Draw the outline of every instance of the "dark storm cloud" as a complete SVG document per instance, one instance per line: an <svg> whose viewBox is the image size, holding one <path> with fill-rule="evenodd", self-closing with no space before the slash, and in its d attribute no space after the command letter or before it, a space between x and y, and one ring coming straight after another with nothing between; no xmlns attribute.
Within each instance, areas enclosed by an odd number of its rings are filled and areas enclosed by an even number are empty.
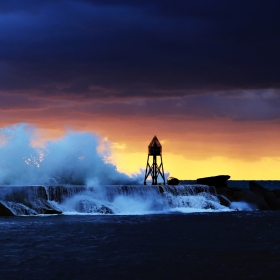
<svg viewBox="0 0 280 280"><path fill-rule="evenodd" d="M65 106L69 104L69 102L57 102L57 100L42 98L35 98L27 95L15 94L2 94L4 93L0 94L0 112L8 111L29 110L39 110L51 108L55 108Z"/></svg>
<svg viewBox="0 0 280 280"><path fill-rule="evenodd" d="M112 118L121 116L129 119L133 117L140 118L147 118L150 120L156 119L175 120L173 122L185 120L205 120L226 119L236 121L269 121L280 120L280 113L279 109L280 103L280 97L276 95L271 95L267 92L264 94L247 91L241 96L226 98L211 94L206 94L192 95L181 98L172 98L156 100L135 100L127 103L121 102L110 102L112 103L94 102L85 104L75 104L75 111L85 113L93 116L103 116L110 115Z"/></svg>
<svg viewBox="0 0 280 280"><path fill-rule="evenodd" d="M66 96L86 96L110 98L114 96L127 97L161 97L174 95L181 96L206 90L273 88L280 88L279 72L280 68L280 22L279 17L280 1L152 1L121 1L116 0L88 1L12 1L0 1L0 90L44 94L58 94Z"/></svg>
<svg viewBox="0 0 280 280"><path fill-rule="evenodd" d="M175 97L157 99L137 98L131 99L107 98L102 100L78 98L69 98L61 96L57 99L52 96L32 96L8 93L0 95L0 105L1 121L6 120L10 122L38 122L44 120L48 123L60 120L70 124L77 121L84 123L100 120L113 122L117 120L124 120L132 121L145 119L149 123L156 121L161 121L166 122L171 121L175 124L186 121L194 121L196 120L218 122L220 120L226 120L236 122L252 122L260 123L262 122L279 123L280 119L280 96L273 90L266 90L252 91L248 90L243 92L235 91L231 93L219 94L205 94L191 95L183 97ZM261 124L259 129L265 129Z"/></svg>

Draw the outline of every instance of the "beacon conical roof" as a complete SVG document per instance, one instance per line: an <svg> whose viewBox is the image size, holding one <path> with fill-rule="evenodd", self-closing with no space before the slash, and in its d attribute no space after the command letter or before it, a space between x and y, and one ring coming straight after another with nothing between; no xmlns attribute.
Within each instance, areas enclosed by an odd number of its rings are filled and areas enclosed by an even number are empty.
<svg viewBox="0 0 280 280"><path fill-rule="evenodd" d="M148 147L162 147L157 137L158 136L154 136Z"/></svg>

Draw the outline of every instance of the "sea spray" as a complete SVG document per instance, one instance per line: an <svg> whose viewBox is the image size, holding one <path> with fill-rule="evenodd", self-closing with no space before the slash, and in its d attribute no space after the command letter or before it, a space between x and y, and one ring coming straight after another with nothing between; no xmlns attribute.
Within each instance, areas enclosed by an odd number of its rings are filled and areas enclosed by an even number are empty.
<svg viewBox="0 0 280 280"><path fill-rule="evenodd" d="M68 133L63 137L57 140L47 141L39 147L35 147L31 145L32 141L36 135L36 128L26 124L20 124L0 129L0 185L27 185L42 184L47 185L70 184L74 185L92 183L97 184L135 184L141 182L144 175L140 174L131 177L118 171L115 165L104 160L110 153L110 148L107 142L106 149L102 152L97 152L101 141L99 136L92 133L78 132L72 132Z"/></svg>

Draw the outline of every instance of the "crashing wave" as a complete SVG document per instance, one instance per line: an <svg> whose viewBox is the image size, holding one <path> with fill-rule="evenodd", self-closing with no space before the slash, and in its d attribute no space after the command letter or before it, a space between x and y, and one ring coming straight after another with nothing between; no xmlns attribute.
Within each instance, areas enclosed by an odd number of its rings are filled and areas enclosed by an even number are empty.
<svg viewBox="0 0 280 280"><path fill-rule="evenodd" d="M178 211L183 212L220 211L230 211L230 209L221 205L213 187L198 185L174 186L119 185L89 186L83 185L77 186L64 185L60 186L4 186L0 187L0 204L15 215L29 215L52 214L136 214L162 213Z"/></svg>

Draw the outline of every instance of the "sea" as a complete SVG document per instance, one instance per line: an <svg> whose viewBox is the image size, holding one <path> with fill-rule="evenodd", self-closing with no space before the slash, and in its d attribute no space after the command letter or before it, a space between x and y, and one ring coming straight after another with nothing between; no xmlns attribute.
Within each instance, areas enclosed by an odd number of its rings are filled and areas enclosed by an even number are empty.
<svg viewBox="0 0 280 280"><path fill-rule="evenodd" d="M0 216L0 279L153 279L280 279L280 211L256 211L244 203L233 207L221 206L212 188L206 186L196 185L194 181L184 180L179 186L107 185L58 185L54 186L36 185L0 185L0 201L14 216ZM280 181L256 181L269 190L280 189ZM230 181L228 187L249 188L248 181ZM61 214L44 214L41 210L49 207L61 212Z"/></svg>

